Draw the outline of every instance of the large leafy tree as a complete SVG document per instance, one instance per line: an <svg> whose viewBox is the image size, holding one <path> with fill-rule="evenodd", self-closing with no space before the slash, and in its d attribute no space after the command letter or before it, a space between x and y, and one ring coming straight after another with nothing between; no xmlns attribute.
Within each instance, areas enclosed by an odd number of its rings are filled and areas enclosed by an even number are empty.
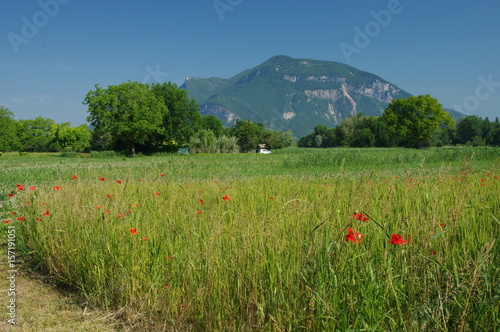
<svg viewBox="0 0 500 332"><path fill-rule="evenodd" d="M19 149L20 145L19 139L17 135L17 122L14 118L14 114L7 108L0 106L0 151L13 151Z"/></svg>
<svg viewBox="0 0 500 332"><path fill-rule="evenodd" d="M132 155L136 154L136 145L146 143L153 135L162 131L162 127L163 119L168 112L164 102L155 95L148 85L130 81L116 86L109 86L106 90L97 85L95 86L96 90L89 92L86 96L84 103L89 107L88 111L90 115L87 119L100 133L107 133L115 140L120 140L128 143Z"/></svg>
<svg viewBox="0 0 500 332"><path fill-rule="evenodd" d="M189 142L190 137L194 135L201 128L201 116L197 102L193 99L189 99L186 90L180 89L173 83L170 82L166 83L157 83L150 86L151 90L158 100L159 100L166 106L166 110L163 114L162 121L162 131L161 135L166 142L170 145L180 145Z"/></svg>
<svg viewBox="0 0 500 332"><path fill-rule="evenodd" d="M18 135L20 142L22 151L39 152L45 152L50 151L50 147L54 140L55 130L57 126L54 120L47 118L38 117L34 119L24 120L18 120Z"/></svg>
<svg viewBox="0 0 500 332"><path fill-rule="evenodd" d="M445 111L437 99L433 98L429 95L421 95L416 97L403 98L392 101L384 112L382 116L388 127L391 136L397 144L403 144L409 147L422 147L427 145L432 140L434 136L444 128L449 128L454 126L455 122L448 112Z"/></svg>

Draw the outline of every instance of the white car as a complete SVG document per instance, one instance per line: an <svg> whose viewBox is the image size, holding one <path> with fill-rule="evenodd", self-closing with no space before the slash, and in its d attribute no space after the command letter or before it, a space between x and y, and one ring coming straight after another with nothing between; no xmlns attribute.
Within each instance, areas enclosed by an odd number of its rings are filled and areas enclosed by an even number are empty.
<svg viewBox="0 0 500 332"><path fill-rule="evenodd" d="M264 154L268 154L272 153L272 152L266 149L259 149L259 152L258 153Z"/></svg>

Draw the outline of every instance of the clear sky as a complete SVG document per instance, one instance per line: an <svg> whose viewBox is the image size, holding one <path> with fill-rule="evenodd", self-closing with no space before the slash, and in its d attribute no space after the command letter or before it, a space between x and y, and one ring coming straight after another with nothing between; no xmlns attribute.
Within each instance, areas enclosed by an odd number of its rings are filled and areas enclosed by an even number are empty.
<svg viewBox="0 0 500 332"><path fill-rule="evenodd" d="M32 119L38 116L54 119L57 123L70 122L74 126L86 123L87 109L82 103L87 93L97 84L105 87L130 80L149 83L168 81L181 85L186 77L230 77L246 69L254 67L276 55L341 62L378 75L414 95L429 94L440 101L445 108L454 108L469 114L493 119L500 115L500 0L312 0L145 0L141 1L71 0L0 0L0 104L10 109L17 119Z"/></svg>

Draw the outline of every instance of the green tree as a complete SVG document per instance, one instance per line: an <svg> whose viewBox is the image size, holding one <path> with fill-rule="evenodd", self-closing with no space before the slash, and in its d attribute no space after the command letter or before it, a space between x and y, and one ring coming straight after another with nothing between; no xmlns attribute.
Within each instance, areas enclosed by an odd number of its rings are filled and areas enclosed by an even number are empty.
<svg viewBox="0 0 500 332"><path fill-rule="evenodd" d="M136 154L136 145L145 143L153 137L153 135L161 132L163 119L168 111L163 100L157 98L147 85L129 81L120 85L110 86L105 90L97 85L95 86L96 90L89 92L86 96L84 103L89 107L88 111L90 115L87 119L100 133L108 132L114 140L121 140L128 143L132 155Z"/></svg>
<svg viewBox="0 0 500 332"><path fill-rule="evenodd" d="M231 131L232 136L236 137L238 141L238 145L242 151L247 152L257 148L257 145L262 143L263 137L265 131L263 123L255 123L249 120L244 120L238 119L233 127Z"/></svg>
<svg viewBox="0 0 500 332"><path fill-rule="evenodd" d="M54 120L48 118L36 117L38 118L27 120L18 120L18 135L20 142L21 150L33 152L45 152L50 151L50 147L54 140L55 136L55 131L57 126Z"/></svg>
<svg viewBox="0 0 500 332"><path fill-rule="evenodd" d="M478 142L482 140L483 128L483 120L477 116L466 116L468 117L461 118L458 123L456 127L456 131L458 143L465 144L473 144L473 142Z"/></svg>
<svg viewBox="0 0 500 332"><path fill-rule="evenodd" d="M224 128L221 122L218 118L213 115L204 115L206 116L201 116L201 118L200 125L201 129L210 130L214 133L217 138L223 135L224 131Z"/></svg>
<svg viewBox="0 0 500 332"><path fill-rule="evenodd" d="M413 96L407 98L403 98L392 101L383 113L382 117L388 126L389 132L393 140L398 144L403 144L408 147L422 147L428 145L435 135L440 132L443 128L449 127L453 127L455 123L451 116L446 112L438 101L429 95L421 95L417 97Z"/></svg>
<svg viewBox="0 0 500 332"><path fill-rule="evenodd" d="M14 151L20 149L20 143L19 138L17 134L17 128L18 130L17 122L14 118L14 114L7 108L0 106L0 151Z"/></svg>
<svg viewBox="0 0 500 332"><path fill-rule="evenodd" d="M167 144L176 147L189 142L190 138L201 128L201 116L197 102L193 99L189 99L186 90L178 88L176 84L169 82L161 84L157 83L150 86L150 88L158 100L162 101L166 108L163 112L161 137ZM208 129L213 130L213 128L203 128Z"/></svg>
<svg viewBox="0 0 500 332"><path fill-rule="evenodd" d="M77 152L82 152L90 148L91 138L92 140L92 134L86 125L82 125L74 128L70 127L68 122L67 126L64 124L58 125L55 136L55 144L57 144L61 150L69 150Z"/></svg>

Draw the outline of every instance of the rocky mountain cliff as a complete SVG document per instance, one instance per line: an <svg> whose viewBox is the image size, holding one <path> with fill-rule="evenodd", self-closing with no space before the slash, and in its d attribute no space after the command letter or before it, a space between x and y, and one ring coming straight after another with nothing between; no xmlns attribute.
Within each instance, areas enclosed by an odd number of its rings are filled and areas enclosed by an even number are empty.
<svg viewBox="0 0 500 332"><path fill-rule="evenodd" d="M343 118L360 113L367 115L379 116L392 100L410 96L409 93L373 74L365 72L341 63L306 59L296 59L285 56L275 56L255 68L247 70L229 79L217 78L187 78L181 87L187 90L189 97L198 100L202 115L213 114L228 126L238 119L249 119L255 122L263 122L267 128L278 130L293 130L295 136L299 138L311 132L316 125L321 124L331 127L338 125Z"/></svg>

